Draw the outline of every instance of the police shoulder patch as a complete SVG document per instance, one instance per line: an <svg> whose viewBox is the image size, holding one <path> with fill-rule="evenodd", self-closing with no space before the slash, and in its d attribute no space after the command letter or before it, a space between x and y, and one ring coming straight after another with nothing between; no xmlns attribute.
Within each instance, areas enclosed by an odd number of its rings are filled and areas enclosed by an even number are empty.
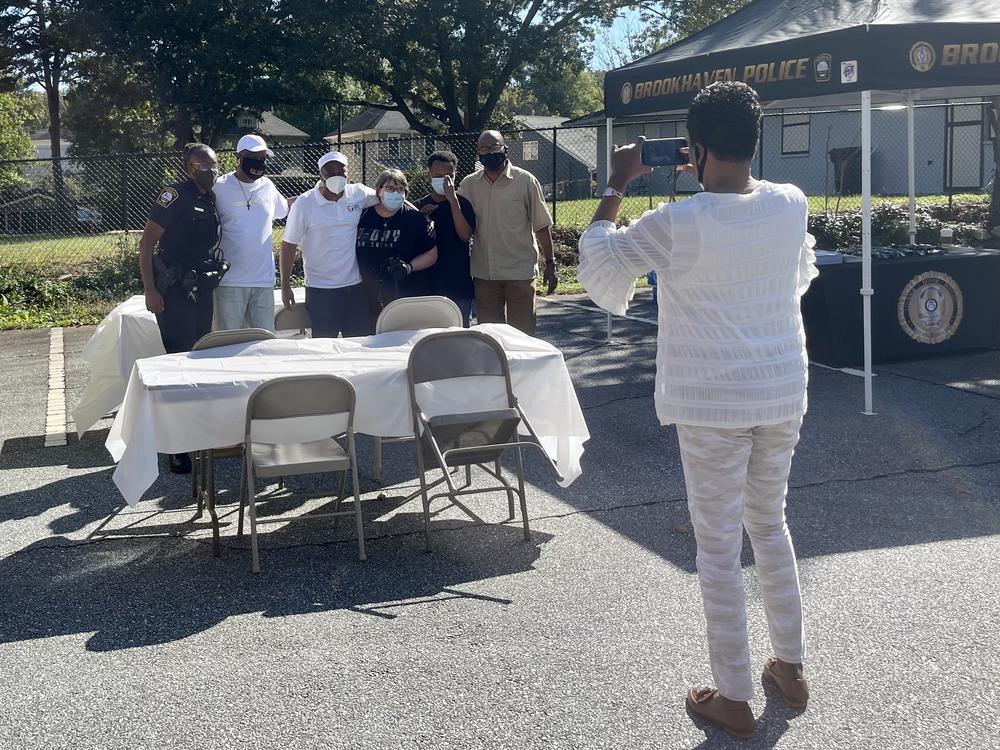
<svg viewBox="0 0 1000 750"><path fill-rule="evenodd" d="M178 195L177 191L171 187L165 187L160 192L157 199L157 204L165 208L172 204L177 199Z"/></svg>

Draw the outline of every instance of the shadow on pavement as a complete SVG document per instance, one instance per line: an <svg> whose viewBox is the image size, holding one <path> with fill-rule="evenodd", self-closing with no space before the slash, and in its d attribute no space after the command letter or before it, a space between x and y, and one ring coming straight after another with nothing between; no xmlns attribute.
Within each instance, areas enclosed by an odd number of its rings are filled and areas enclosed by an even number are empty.
<svg viewBox="0 0 1000 750"><path fill-rule="evenodd" d="M0 643L93 632L85 646L92 651L110 651L176 641L208 629L233 616L259 613L268 618L323 611L344 610L382 618L404 616L406 605L439 598L474 598L503 606L511 602L460 590L465 583L531 571L550 535L534 531L531 543L524 541L519 525L479 526L469 534L470 523L449 522L449 530L432 531L435 548L424 555L422 534L409 534L388 540L368 539L368 562L358 562L355 541L293 546L286 534L298 540L299 530L294 526L268 533L268 548L285 541L285 549L264 549L261 576L249 573L249 552L227 548L220 559L212 558L209 544L190 540L120 539L110 543L58 546L63 539L53 539L30 546L0 561L0 601L18 602L18 607L5 607L0 618ZM377 525L366 530L368 537L379 536Z"/></svg>

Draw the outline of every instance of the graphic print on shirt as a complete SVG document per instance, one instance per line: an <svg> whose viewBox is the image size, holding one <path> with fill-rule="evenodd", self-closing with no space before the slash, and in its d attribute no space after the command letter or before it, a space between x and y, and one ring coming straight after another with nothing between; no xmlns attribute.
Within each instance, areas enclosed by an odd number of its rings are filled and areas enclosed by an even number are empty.
<svg viewBox="0 0 1000 750"><path fill-rule="evenodd" d="M359 244L369 249L382 250L391 249L395 247L401 235L401 230L397 229L380 229L359 228Z"/></svg>

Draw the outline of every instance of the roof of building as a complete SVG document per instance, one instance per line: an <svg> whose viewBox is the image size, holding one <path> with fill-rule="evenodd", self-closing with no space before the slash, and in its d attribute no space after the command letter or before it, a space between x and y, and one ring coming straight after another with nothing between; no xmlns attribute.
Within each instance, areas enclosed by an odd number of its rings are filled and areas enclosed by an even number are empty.
<svg viewBox="0 0 1000 750"><path fill-rule="evenodd" d="M343 123L341 130L342 134L346 134L371 131L390 133L401 133L411 131L411 127L404 116L399 111L371 107L366 109L357 116ZM335 130L326 136L326 138L337 137L337 131Z"/></svg>
<svg viewBox="0 0 1000 750"><path fill-rule="evenodd" d="M517 115L514 119L526 128L538 133L541 137L551 142L553 137L553 129L559 128L556 138L556 147L563 151L593 171L597 169L597 132L595 128L561 128L567 122L566 118L549 116Z"/></svg>
<svg viewBox="0 0 1000 750"><path fill-rule="evenodd" d="M276 116L270 111L263 112L259 121L258 128L264 135L272 137L290 137L309 138L307 133Z"/></svg>

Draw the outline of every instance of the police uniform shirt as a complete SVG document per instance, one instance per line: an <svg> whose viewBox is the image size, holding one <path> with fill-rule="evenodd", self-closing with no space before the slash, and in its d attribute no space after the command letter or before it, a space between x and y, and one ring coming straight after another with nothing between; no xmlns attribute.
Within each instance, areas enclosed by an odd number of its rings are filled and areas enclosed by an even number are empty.
<svg viewBox="0 0 1000 750"><path fill-rule="evenodd" d="M149 218L165 230L159 243L159 255L166 264L178 267L183 271L193 269L211 257L210 251L217 245L219 234L219 221L215 205L215 197L212 190L202 194L191 180L182 180L161 190L150 211Z"/></svg>

